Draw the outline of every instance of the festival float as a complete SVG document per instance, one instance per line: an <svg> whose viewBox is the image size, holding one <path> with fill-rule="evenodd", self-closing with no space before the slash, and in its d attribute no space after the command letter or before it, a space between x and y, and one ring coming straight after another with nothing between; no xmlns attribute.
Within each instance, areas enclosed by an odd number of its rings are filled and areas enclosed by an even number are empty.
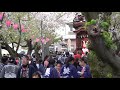
<svg viewBox="0 0 120 90"><path fill-rule="evenodd" d="M75 30L76 31L72 31L76 34L76 51L75 49L76 53L78 51L82 51L83 54L85 54L85 53L90 51L87 49L87 45L89 40L88 39L88 33L85 27L85 22L86 24L85 17L84 16L77 13L76 14L76 15L73 21L73 27Z"/></svg>

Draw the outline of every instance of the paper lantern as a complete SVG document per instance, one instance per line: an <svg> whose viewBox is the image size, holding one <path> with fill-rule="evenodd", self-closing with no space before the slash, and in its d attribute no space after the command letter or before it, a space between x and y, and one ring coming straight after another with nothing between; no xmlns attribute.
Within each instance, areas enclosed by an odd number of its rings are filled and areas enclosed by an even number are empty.
<svg viewBox="0 0 120 90"><path fill-rule="evenodd" d="M17 30L19 26L17 25L19 24L14 24L13 26L14 30Z"/></svg>
<svg viewBox="0 0 120 90"><path fill-rule="evenodd" d="M10 27L11 23L11 21L9 20L6 21L6 26L9 27Z"/></svg>

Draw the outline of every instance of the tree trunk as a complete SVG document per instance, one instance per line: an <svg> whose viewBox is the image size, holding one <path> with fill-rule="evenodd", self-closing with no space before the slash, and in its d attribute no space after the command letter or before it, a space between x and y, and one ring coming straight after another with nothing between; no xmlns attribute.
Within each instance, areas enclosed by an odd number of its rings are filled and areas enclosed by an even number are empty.
<svg viewBox="0 0 120 90"><path fill-rule="evenodd" d="M113 50L111 50L106 47L103 39L100 35L101 34L96 35L92 35L90 32L92 31L92 28L88 28L89 39L90 39L92 46L93 49L94 47L94 50L99 58L101 58L101 59L104 63L108 63L112 68L114 71L114 77L120 77L120 57L116 55L113 55L115 54L111 51ZM84 14L87 20L90 20L94 18L95 19L97 19L98 14L93 12L94 13L88 12L84 12ZM108 15L110 15L109 13ZM93 15L94 14L96 15Z"/></svg>
<svg viewBox="0 0 120 90"><path fill-rule="evenodd" d="M30 39L31 40L27 40L28 51L27 54L31 55L33 49L32 46L33 48L32 44L32 40Z"/></svg>
<svg viewBox="0 0 120 90"><path fill-rule="evenodd" d="M37 44L34 50L35 50L35 54L36 60L40 60L40 53L39 55L40 46Z"/></svg>
<svg viewBox="0 0 120 90"><path fill-rule="evenodd" d="M82 13L85 17L85 18L88 22L92 19L97 19L99 14L102 12L82 12Z"/></svg>
<svg viewBox="0 0 120 90"><path fill-rule="evenodd" d="M19 24L19 32L20 36L18 42L17 48L16 49L16 53L18 50L20 45L21 39L21 33L22 35L21 30L21 22L19 17L18 16Z"/></svg>
<svg viewBox="0 0 120 90"><path fill-rule="evenodd" d="M5 48L9 53L12 57L19 57L18 53L13 49L6 43L4 44L5 46Z"/></svg>

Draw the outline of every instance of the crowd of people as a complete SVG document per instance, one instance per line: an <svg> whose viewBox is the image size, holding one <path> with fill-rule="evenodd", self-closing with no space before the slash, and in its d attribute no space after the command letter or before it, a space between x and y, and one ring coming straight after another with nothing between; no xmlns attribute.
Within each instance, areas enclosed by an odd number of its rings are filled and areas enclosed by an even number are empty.
<svg viewBox="0 0 120 90"><path fill-rule="evenodd" d="M87 56L87 52L83 57L79 52L73 54L72 56L69 52L64 53L66 54L57 55L53 57L52 55L47 55L44 59L44 60L35 58L35 55L22 55L21 58L17 58L5 56L2 57L0 65L0 78L92 78L91 72L90 71L90 67L87 62L88 62Z"/></svg>

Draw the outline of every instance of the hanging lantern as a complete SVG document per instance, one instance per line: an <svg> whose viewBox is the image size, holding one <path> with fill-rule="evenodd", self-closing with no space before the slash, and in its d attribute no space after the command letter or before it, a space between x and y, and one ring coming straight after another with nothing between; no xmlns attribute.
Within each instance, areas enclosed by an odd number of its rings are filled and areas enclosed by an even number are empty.
<svg viewBox="0 0 120 90"><path fill-rule="evenodd" d="M19 24L14 24L13 26L14 30L17 30L19 26L17 25Z"/></svg>
<svg viewBox="0 0 120 90"><path fill-rule="evenodd" d="M9 20L6 21L6 26L9 27L11 26L11 21Z"/></svg>

